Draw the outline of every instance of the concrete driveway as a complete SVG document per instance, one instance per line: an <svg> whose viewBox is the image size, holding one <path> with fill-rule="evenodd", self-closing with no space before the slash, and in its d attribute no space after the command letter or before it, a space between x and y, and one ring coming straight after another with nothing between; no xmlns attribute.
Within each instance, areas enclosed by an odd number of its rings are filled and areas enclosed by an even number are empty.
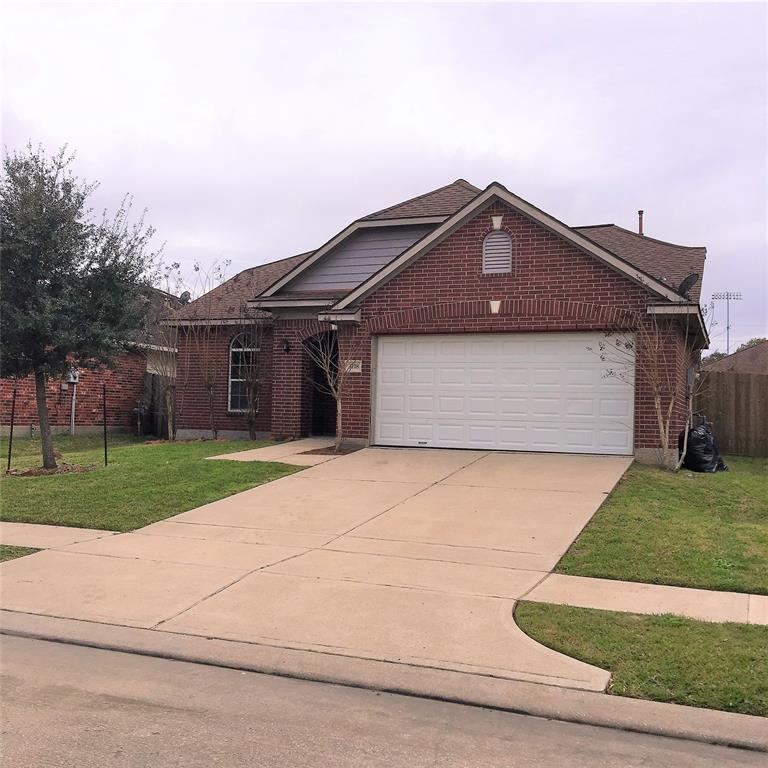
<svg viewBox="0 0 768 768"><path fill-rule="evenodd" d="M4 564L2 606L12 610L351 656L603 691L609 673L548 650L523 634L513 622L513 605L543 580L627 468L631 459L618 457L493 453L470 451L370 448L313 466L300 472L131 533L72 544Z"/></svg>

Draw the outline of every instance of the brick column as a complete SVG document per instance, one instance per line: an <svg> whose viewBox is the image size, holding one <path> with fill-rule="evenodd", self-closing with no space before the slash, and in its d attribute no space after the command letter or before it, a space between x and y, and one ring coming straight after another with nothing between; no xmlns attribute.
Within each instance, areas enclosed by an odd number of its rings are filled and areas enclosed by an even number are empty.
<svg viewBox="0 0 768 768"><path fill-rule="evenodd" d="M311 427L310 410L312 385L306 380L309 369L309 360L303 349L303 341L322 329L317 322L305 320L286 320L276 319L273 332L272 409L271 431L274 436L280 438L305 436L309 433ZM287 340L290 351L285 352L283 348Z"/></svg>

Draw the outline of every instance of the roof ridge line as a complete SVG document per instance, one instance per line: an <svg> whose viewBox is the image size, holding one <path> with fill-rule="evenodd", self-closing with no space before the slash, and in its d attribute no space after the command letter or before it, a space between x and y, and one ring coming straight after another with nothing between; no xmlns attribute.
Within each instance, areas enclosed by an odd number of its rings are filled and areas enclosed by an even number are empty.
<svg viewBox="0 0 768 768"><path fill-rule="evenodd" d="M365 220L413 202L446 189L458 183L462 183L470 190L479 195L482 191L472 185L464 179L458 179L454 181L437 188L391 205L384 208L365 215L355 221Z"/></svg>

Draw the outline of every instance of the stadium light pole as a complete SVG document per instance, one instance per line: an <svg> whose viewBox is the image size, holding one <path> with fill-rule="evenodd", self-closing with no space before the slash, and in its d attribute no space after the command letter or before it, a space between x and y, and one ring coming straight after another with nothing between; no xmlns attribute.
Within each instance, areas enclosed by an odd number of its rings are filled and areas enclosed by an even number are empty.
<svg viewBox="0 0 768 768"><path fill-rule="evenodd" d="M712 300L725 300L726 304L726 327L727 349L727 354L730 354L730 312L729 314L730 301L742 300L742 294L738 291L721 291L712 294Z"/></svg>

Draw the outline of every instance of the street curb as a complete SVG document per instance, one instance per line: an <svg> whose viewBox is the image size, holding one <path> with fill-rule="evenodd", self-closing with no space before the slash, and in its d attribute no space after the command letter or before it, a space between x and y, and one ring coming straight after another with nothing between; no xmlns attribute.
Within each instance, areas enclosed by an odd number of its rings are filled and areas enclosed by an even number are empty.
<svg viewBox="0 0 768 768"><path fill-rule="evenodd" d="M162 631L42 616L1 610L0 634L260 673L486 708L554 720L694 741L768 753L768 720L760 717L640 700L462 672L358 658L351 656L171 633Z"/></svg>

